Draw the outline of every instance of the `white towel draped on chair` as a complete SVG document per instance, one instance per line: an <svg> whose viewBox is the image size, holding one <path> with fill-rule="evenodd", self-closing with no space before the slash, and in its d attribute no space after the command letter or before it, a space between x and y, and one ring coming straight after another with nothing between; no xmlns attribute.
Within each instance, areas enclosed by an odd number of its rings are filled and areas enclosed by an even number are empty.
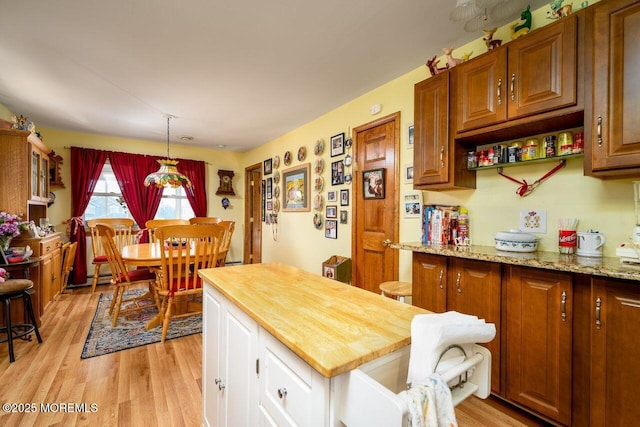
<svg viewBox="0 0 640 427"><path fill-rule="evenodd" d="M459 344L467 353L467 357L472 356L468 352L471 344L490 342L495 336L496 330L494 324L485 323L484 319L479 319L475 316L463 314L453 311L440 314L431 314L417 315L412 319L411 332L412 340L407 383L412 384L422 384L436 371L436 366L441 355L450 345ZM458 351L457 356L464 358Z"/></svg>

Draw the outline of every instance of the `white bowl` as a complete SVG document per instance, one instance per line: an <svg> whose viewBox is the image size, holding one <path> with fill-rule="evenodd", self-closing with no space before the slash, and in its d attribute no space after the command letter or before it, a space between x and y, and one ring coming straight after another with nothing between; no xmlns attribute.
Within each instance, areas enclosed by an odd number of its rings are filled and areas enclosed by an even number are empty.
<svg viewBox="0 0 640 427"><path fill-rule="evenodd" d="M494 237L496 249L504 251L517 252L536 252L538 245L538 238L534 235L516 230L512 230L508 231L503 231L496 233Z"/></svg>

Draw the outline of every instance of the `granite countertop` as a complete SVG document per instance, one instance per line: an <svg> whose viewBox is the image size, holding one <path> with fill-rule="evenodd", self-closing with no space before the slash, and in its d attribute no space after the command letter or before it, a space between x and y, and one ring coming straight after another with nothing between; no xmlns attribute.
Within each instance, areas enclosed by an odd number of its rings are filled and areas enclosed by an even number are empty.
<svg viewBox="0 0 640 427"><path fill-rule="evenodd" d="M377 294L280 263L231 266L203 270L199 273L205 282L205 286L212 286L221 293L322 375L331 378L354 369L363 364L410 344L411 336L411 321L415 315L430 312Z"/></svg>
<svg viewBox="0 0 640 427"><path fill-rule="evenodd" d="M416 252L501 263L568 272L630 280L640 281L640 265L622 264L618 257L579 257L575 255L568 255L551 252L538 251L529 253L507 252L498 250L491 246L484 246L474 245L465 247L450 245L429 245L421 242L394 243L390 247L397 249L410 250Z"/></svg>

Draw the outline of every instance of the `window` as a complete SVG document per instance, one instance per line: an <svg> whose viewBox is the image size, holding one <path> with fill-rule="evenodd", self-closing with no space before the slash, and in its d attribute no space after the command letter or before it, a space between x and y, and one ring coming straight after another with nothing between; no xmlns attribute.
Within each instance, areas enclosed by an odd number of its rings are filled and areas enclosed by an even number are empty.
<svg viewBox="0 0 640 427"><path fill-rule="evenodd" d="M120 218L125 217L132 218L130 213L123 198L112 168L107 160L104 166L93 194L84 215L84 219L105 218ZM163 196L156 214L155 219L170 219L175 218L188 219L195 216L185 193L184 188L180 187L175 189L171 188L165 188L163 192Z"/></svg>

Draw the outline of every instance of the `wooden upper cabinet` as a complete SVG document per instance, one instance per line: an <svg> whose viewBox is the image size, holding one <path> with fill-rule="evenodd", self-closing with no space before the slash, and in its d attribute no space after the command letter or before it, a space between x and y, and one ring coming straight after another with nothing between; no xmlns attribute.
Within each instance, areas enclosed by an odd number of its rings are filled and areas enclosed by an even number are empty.
<svg viewBox="0 0 640 427"><path fill-rule="evenodd" d="M414 189L445 190L459 188L475 188L475 173L466 169L466 161L461 163L462 157L466 158L467 150L455 141L450 134L450 90L450 72L444 72L416 84L414 90Z"/></svg>
<svg viewBox="0 0 640 427"><path fill-rule="evenodd" d="M592 81L592 96L586 98L585 119L585 171L587 175L612 176L638 174L640 170L640 106L640 96L640 50L637 46L640 35L640 2L628 0L611 0L594 5L593 32L593 57L587 72L587 81Z"/></svg>
<svg viewBox="0 0 640 427"><path fill-rule="evenodd" d="M415 85L414 96L414 137L418 142L414 148L414 184L435 184L448 181L449 148L449 73L445 72L423 81Z"/></svg>
<svg viewBox="0 0 640 427"><path fill-rule="evenodd" d="M578 99L577 88L577 16L569 16L475 59L456 66L453 70L455 74L456 111L456 132L460 133L566 107L576 105Z"/></svg>

